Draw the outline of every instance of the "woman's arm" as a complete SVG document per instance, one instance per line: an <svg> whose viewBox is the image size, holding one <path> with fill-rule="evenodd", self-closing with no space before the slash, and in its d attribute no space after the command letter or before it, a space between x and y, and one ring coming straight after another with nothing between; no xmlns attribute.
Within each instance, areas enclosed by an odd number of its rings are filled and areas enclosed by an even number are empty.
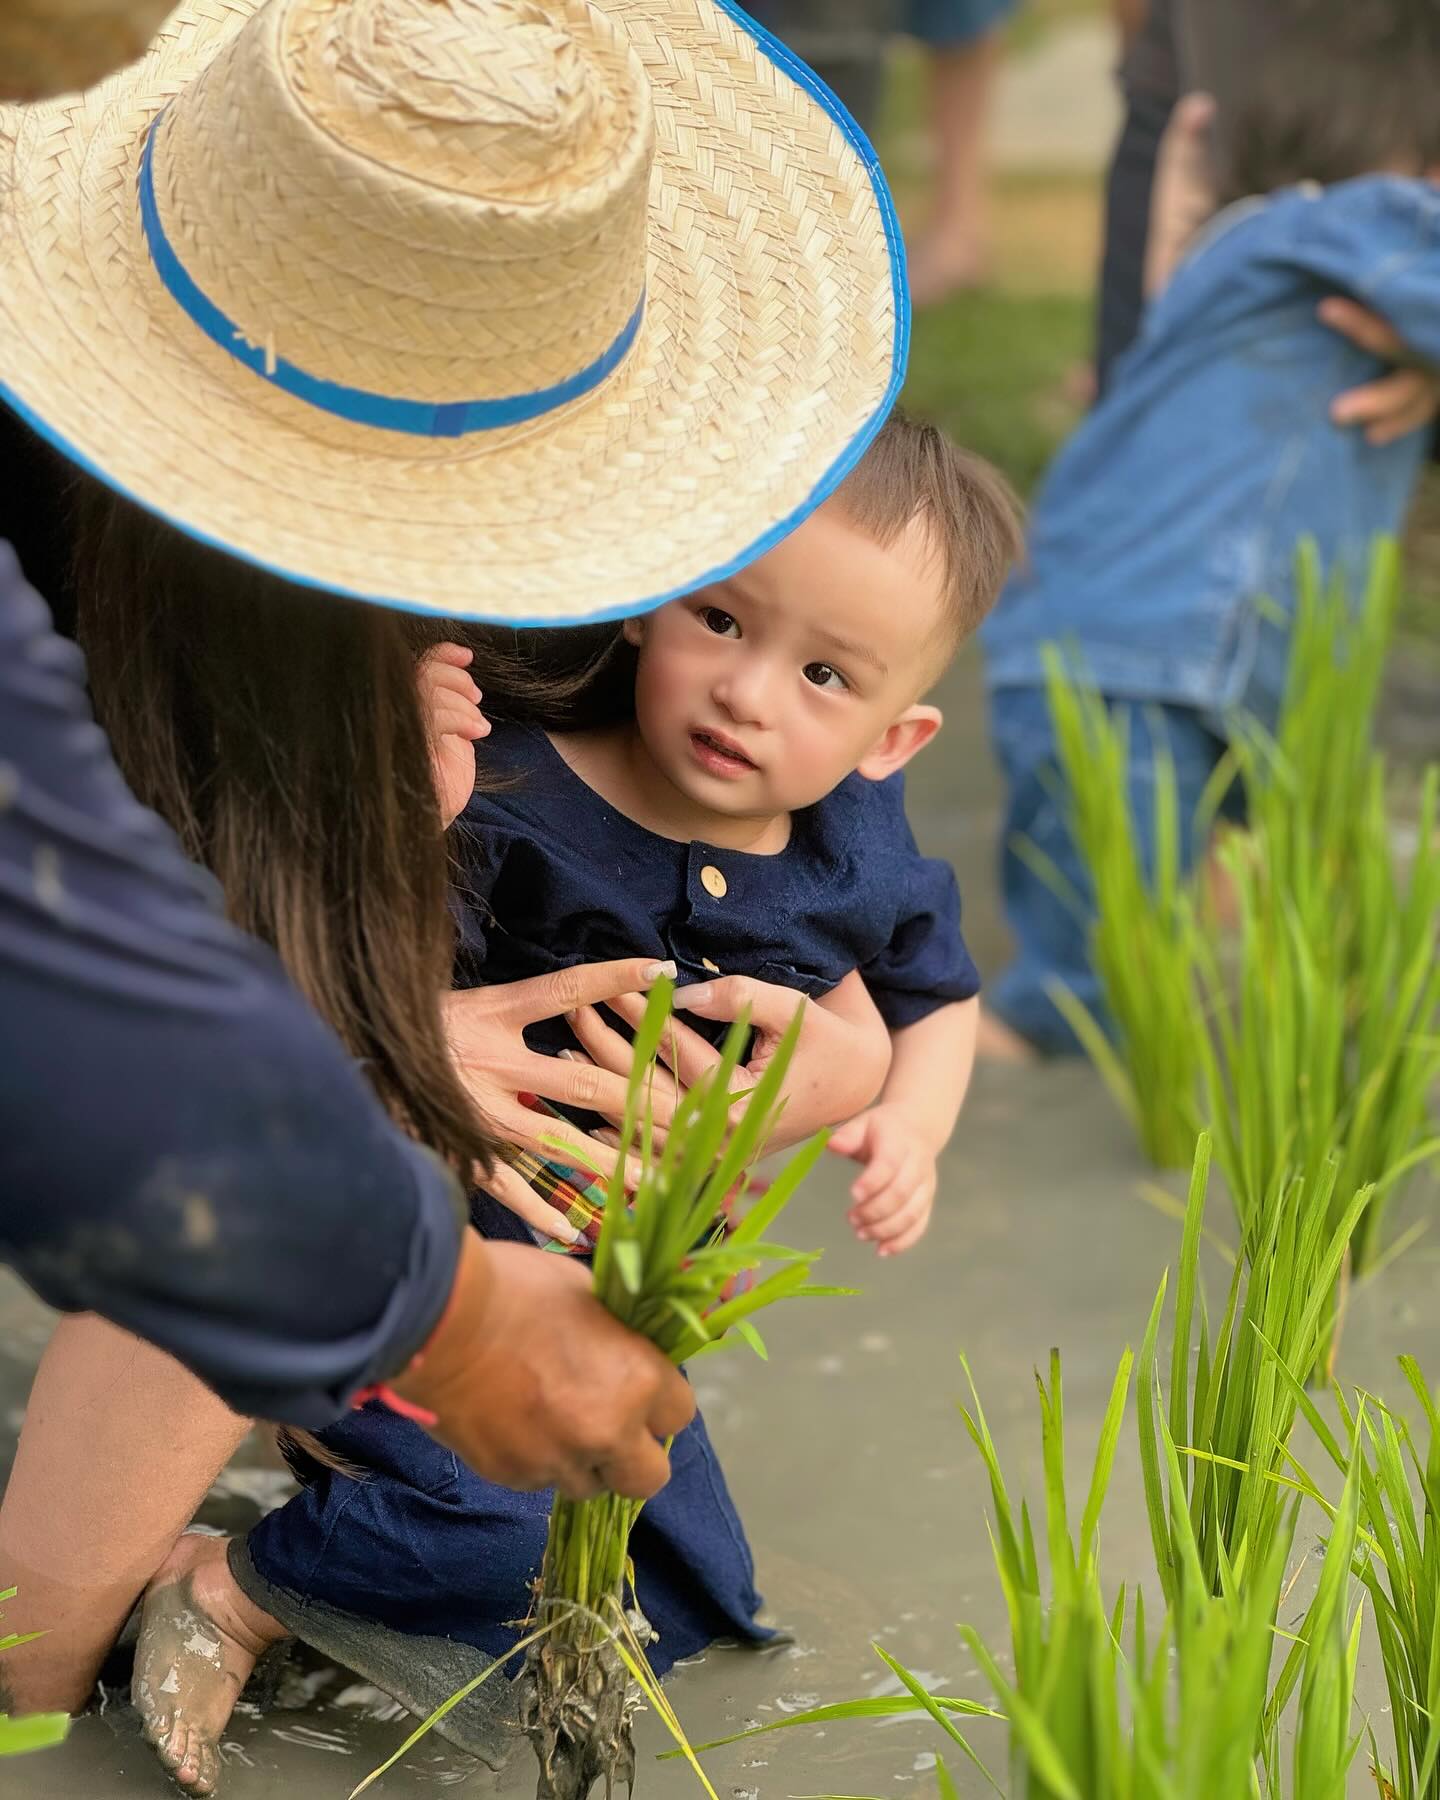
<svg viewBox="0 0 1440 1800"><path fill-rule="evenodd" d="M79 654L51 632L46 612L0 544L0 1069L0 1256L60 1310L93 1310L176 1355L239 1410L312 1426L341 1412L349 1392L401 1367L435 1325L455 1277L459 1243L459 1194L447 1173L394 1129L345 1052L287 982L273 956L224 921L213 884L186 861L170 833L129 794L87 709Z"/></svg>
<svg viewBox="0 0 1440 1800"><path fill-rule="evenodd" d="M655 1440L682 1428L693 1407L682 1381L645 1342L617 1328L562 1259L486 1245L462 1227L463 1199L451 1173L394 1127L342 1047L287 982L274 956L224 921L213 884L185 860L171 834L128 793L85 702L78 654L57 638L5 546L0 544L0 1158L0 1257L60 1310L95 1312L173 1355L238 1411L311 1427L332 1422L356 1390L396 1375L451 1446L490 1479L589 1493L600 1465L614 1491L649 1494L666 1478Z"/></svg>

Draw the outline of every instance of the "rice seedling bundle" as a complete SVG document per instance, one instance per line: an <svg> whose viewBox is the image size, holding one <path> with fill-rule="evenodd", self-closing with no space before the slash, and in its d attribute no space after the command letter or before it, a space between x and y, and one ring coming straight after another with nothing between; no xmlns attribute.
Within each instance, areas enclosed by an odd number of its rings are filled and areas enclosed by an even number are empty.
<svg viewBox="0 0 1440 1800"><path fill-rule="evenodd" d="M737 1107L733 1090L749 1030L743 1020L731 1030L717 1067L683 1096L663 1142L653 1127L647 1089L671 1008L673 984L659 983L638 1031L616 1174L612 1179L594 1261L594 1292L619 1321L650 1340L676 1365L735 1336L766 1354L752 1317L778 1300L843 1292L810 1283L815 1255L767 1242L766 1234L817 1160L825 1141L818 1137L795 1155L736 1227L718 1224L733 1193L745 1186L779 1116L783 1081L798 1031L799 1017L755 1087ZM583 1800L595 1782L634 1781L631 1720L643 1692L658 1698L644 1665L645 1628L630 1591L627 1545L640 1504L608 1494L582 1503L558 1498L553 1506L537 1604L536 1637L527 1654L521 1714L540 1763L539 1800ZM625 1160L638 1154L641 1172L633 1196L625 1192Z"/></svg>
<svg viewBox="0 0 1440 1800"><path fill-rule="evenodd" d="M17 1718L0 1713L0 1757L15 1756L54 1746L64 1740L68 1733L71 1721L67 1713L40 1714ZM42 1635L39 1631L25 1634L0 1634L0 1653L13 1649ZM13 1587L0 1592L0 1604L13 1599L19 1590Z"/></svg>
<svg viewBox="0 0 1440 1800"><path fill-rule="evenodd" d="M1090 952L1108 1013L1111 1035L1072 992L1057 983L1051 995L1133 1124L1147 1156L1160 1168L1184 1166L1197 1128L1192 976L1194 937L1183 847L1194 821L1180 818L1174 767L1162 742L1155 749L1149 866L1131 806L1129 718L1112 713L1095 687L1069 672L1053 645L1046 650L1048 692L1061 780L1057 797L1094 889L1092 908L1067 889L1063 876L1033 845L1020 841L1014 847L1064 899L1089 919Z"/></svg>

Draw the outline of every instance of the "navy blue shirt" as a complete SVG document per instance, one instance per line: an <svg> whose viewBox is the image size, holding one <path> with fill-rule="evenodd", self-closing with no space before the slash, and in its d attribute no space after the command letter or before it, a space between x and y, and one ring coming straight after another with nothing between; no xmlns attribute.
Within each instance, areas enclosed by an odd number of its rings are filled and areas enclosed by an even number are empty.
<svg viewBox="0 0 1440 1800"><path fill-rule="evenodd" d="M54 634L45 608L23 581L10 548L0 542L0 1258L60 1310L93 1310L175 1355L239 1411L308 1427L334 1421L355 1389L398 1371L431 1332L452 1287L459 1246L459 1193L447 1171L394 1128L346 1053L288 983L274 955L225 921L216 884L187 860L170 832L129 793L86 703L79 652Z"/></svg>
<svg viewBox="0 0 1440 1800"><path fill-rule="evenodd" d="M949 864L920 855L906 818L901 777L877 784L854 774L821 803L794 814L789 845L777 855L759 855L660 837L624 816L580 779L541 730L497 723L482 752L486 789L475 794L457 832L462 981L506 981L591 961L648 955L677 962L681 984L730 973L754 977L820 998L858 968L889 1028L900 1028L979 992L979 977L961 936L959 887Z"/></svg>
<svg viewBox="0 0 1440 1800"><path fill-rule="evenodd" d="M1028 555L981 632L991 687L1044 686L1043 645L1070 646L1106 695L1188 706L1220 717L1238 706L1273 724L1284 687L1297 544L1311 536L1327 567L1345 575L1358 605L1373 540L1400 530L1430 441L1423 429L1383 448L1329 417L1334 396L1384 372L1382 363L1324 325L1316 310L1329 294L1347 293L1388 320L1418 357L1440 364L1440 190L1425 181L1372 175L1327 188L1293 188L1227 209L1201 237L1148 312L1139 340L1117 364L1104 397L1059 454L1032 509Z"/></svg>

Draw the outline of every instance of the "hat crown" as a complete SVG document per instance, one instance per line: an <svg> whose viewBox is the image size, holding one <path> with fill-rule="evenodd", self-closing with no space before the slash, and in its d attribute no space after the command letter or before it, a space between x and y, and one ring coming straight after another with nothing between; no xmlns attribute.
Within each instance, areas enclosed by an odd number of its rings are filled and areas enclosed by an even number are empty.
<svg viewBox="0 0 1440 1800"><path fill-rule="evenodd" d="M155 221L185 280L224 323L208 334L260 352L264 371L297 369L305 382L454 411L573 388L578 377L622 353L645 289L648 201L655 128L648 79L613 18L583 0L268 0L169 107L158 124L151 158Z"/></svg>
<svg viewBox="0 0 1440 1800"><path fill-rule="evenodd" d="M314 119L342 143L387 167L480 199L521 204L553 200L584 187L613 164L626 139L646 136L649 99L644 77L605 16L585 6L547 10L532 0L350 0L339 6L295 5L289 10L283 48L290 81Z"/></svg>

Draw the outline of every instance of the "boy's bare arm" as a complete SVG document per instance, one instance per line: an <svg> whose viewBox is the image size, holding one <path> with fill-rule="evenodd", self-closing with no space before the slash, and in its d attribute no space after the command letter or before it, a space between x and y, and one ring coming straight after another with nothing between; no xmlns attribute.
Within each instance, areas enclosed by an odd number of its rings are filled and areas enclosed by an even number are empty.
<svg viewBox="0 0 1440 1800"><path fill-rule="evenodd" d="M973 1073L979 1014L978 998L942 1007L916 1023L893 1032L891 1068L877 1105L895 1108L929 1152L938 1155L953 1134Z"/></svg>
<svg viewBox="0 0 1440 1800"><path fill-rule="evenodd" d="M975 998L943 1007L918 1022L893 1032L891 1069L878 1102L832 1134L831 1149L863 1165L851 1191L850 1221L858 1236L874 1243L881 1256L896 1255L917 1243L927 1228L938 1186L938 1158L951 1136L972 1075L980 1005Z"/></svg>

